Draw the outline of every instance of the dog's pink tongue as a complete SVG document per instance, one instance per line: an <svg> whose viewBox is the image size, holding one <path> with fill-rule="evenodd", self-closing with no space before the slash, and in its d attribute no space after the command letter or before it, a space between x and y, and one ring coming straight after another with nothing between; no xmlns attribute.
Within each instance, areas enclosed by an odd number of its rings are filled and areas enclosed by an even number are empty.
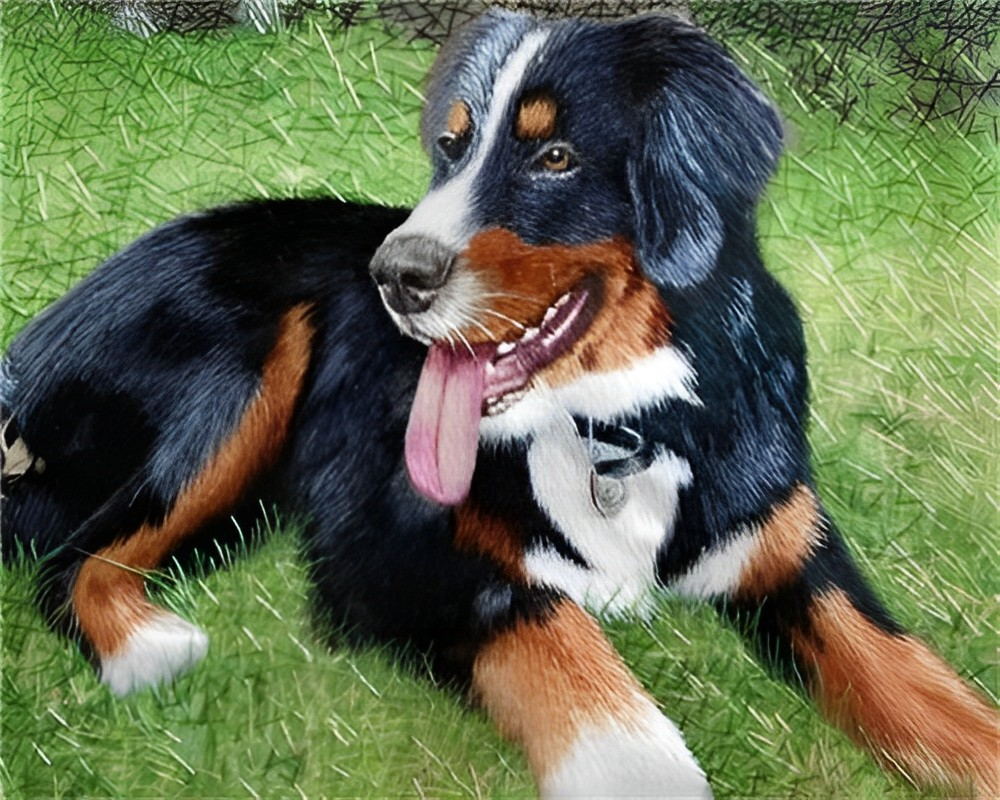
<svg viewBox="0 0 1000 800"><path fill-rule="evenodd" d="M475 465L482 405L486 358L475 358L471 353L454 351L446 346L435 344L430 348L423 367L412 406L405 437L405 459L411 482L421 494L441 504L452 505L460 503L468 494Z"/></svg>

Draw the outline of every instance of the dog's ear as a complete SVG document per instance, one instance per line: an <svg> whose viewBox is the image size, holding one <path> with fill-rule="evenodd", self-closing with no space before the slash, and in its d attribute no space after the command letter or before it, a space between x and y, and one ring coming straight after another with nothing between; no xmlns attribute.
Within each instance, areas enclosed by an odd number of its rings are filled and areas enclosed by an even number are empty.
<svg viewBox="0 0 1000 800"><path fill-rule="evenodd" d="M687 286L703 280L714 267L725 237L752 226L754 205L775 165L781 148L782 126L774 107L722 49L696 28L664 15L647 15L617 25L621 41L620 77L637 113L637 136L628 154L627 177L635 211L635 244L640 262L650 277L664 285Z"/></svg>

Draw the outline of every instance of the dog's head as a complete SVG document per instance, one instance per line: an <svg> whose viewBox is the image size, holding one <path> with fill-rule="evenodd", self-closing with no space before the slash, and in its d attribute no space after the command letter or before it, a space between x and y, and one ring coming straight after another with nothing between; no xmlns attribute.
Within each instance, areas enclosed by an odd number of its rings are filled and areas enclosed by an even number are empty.
<svg viewBox="0 0 1000 800"><path fill-rule="evenodd" d="M420 133L434 167L429 191L405 223L389 235L372 260L371 269L388 310L403 331L431 346L412 412L406 452L411 475L421 492L443 502L457 502L469 487L481 414L503 414L528 387L569 385L585 374L616 370L670 343L669 316L663 297L708 279L728 238L752 234L753 207L780 151L781 125L770 104L718 45L687 24L655 14L610 24L577 21L543 22L507 12L492 12L463 28L442 50L430 76Z"/></svg>

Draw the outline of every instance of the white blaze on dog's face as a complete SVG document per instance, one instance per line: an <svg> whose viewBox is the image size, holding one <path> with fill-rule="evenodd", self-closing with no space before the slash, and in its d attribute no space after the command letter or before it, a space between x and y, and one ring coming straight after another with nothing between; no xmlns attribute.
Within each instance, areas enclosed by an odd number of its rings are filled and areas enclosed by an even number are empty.
<svg viewBox="0 0 1000 800"><path fill-rule="evenodd" d="M760 104L759 94L717 47L690 27L658 15L609 24L571 21L544 23L519 15L494 11L463 29L442 49L428 86L421 136L434 164L430 189L404 224L388 236L370 265L390 314L403 332L431 346L413 406L407 438L407 465L419 491L448 505L461 501L468 489L479 437L521 436L558 414L610 418L633 412L668 396L695 401L693 368L672 344L672 323L666 298L671 290L694 285L711 272L724 232L717 205L755 194L769 169L777 133L748 125L734 132L728 119L711 119L721 94L732 94L738 104ZM708 48L716 61L699 57Z"/></svg>
<svg viewBox="0 0 1000 800"><path fill-rule="evenodd" d="M475 105L479 115L475 129L469 100L456 97L449 107L446 125L436 137L435 146L451 169L444 179L437 182L413 210L406 222L390 235L390 239L412 235L425 236L445 244L457 253L463 251L479 228L475 216L475 193L488 155L499 137L507 133L505 125L515 94L523 83L528 66L538 55L549 36L547 31L533 30L525 34L498 64L482 64L483 70L496 69L491 91Z"/></svg>

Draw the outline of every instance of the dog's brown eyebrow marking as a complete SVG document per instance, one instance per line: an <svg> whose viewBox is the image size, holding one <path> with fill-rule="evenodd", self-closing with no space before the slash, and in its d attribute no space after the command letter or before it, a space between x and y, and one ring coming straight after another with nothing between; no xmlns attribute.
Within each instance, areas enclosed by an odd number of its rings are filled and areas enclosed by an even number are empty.
<svg viewBox="0 0 1000 800"><path fill-rule="evenodd" d="M550 138L555 133L556 119L558 107L555 100L548 92L528 92L522 99L519 108L515 129L515 136L521 140Z"/></svg>
<svg viewBox="0 0 1000 800"><path fill-rule="evenodd" d="M471 126L471 119L469 107L463 100L456 100L451 106L449 112L446 125L448 132L457 137L462 137L468 132Z"/></svg>

